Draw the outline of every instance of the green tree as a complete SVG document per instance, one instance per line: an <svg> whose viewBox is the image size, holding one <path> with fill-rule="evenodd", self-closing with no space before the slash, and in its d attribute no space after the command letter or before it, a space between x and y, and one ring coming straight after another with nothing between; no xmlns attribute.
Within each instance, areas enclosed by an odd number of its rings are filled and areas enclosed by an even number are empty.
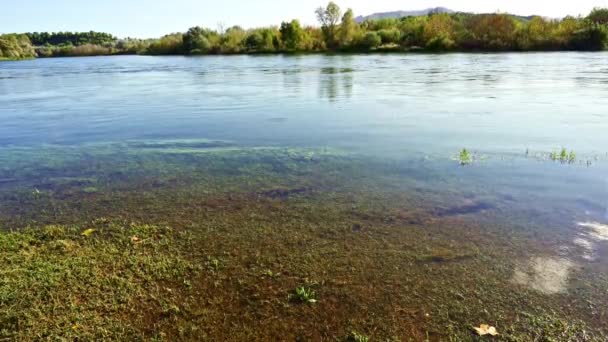
<svg viewBox="0 0 608 342"><path fill-rule="evenodd" d="M326 8L319 7L316 11L317 18L322 27L322 30L324 35L326 46L332 48L336 46L337 41L337 37L338 25L340 21L341 15L341 11L338 5L333 2L329 2Z"/></svg>
<svg viewBox="0 0 608 342"><path fill-rule="evenodd" d="M263 28L261 29L255 29L250 31L245 41L245 44L247 51L254 52L271 52L276 51L279 47L280 43L279 32L274 28Z"/></svg>
<svg viewBox="0 0 608 342"><path fill-rule="evenodd" d="M354 15L352 9L348 9L343 16L340 28L339 37L339 43L340 47L345 47L349 46L352 42L356 34L357 28L357 23L355 22Z"/></svg>
<svg viewBox="0 0 608 342"><path fill-rule="evenodd" d="M302 28L299 21L294 19L290 22L284 22L281 24L280 31L282 41L286 49L291 50L302 50L305 37L305 32Z"/></svg>
<svg viewBox="0 0 608 342"><path fill-rule="evenodd" d="M587 27L576 32L573 36L569 44L570 48L575 50L590 51L599 51L605 49L607 44L608 38L608 29L604 26L598 26L594 25L594 26Z"/></svg>
<svg viewBox="0 0 608 342"><path fill-rule="evenodd" d="M304 44L306 51L323 51L327 49L324 36L323 30L312 26L304 27L305 35L305 39Z"/></svg>
<svg viewBox="0 0 608 342"><path fill-rule="evenodd" d="M247 37L247 32L239 26L234 26L226 30L226 31L222 37L221 44L220 48L222 53L240 53L243 49L245 45L245 40Z"/></svg>
<svg viewBox="0 0 608 342"><path fill-rule="evenodd" d="M212 52L216 48L212 42L211 37L215 37L215 41L219 40L219 36L216 32L206 29L199 27L191 27L183 36L184 54L206 54Z"/></svg>
<svg viewBox="0 0 608 342"><path fill-rule="evenodd" d="M558 27L554 22L550 22L541 17L535 16L523 27L518 34L518 45L520 49L527 50L553 50L559 48L559 43L556 36L554 34Z"/></svg>
<svg viewBox="0 0 608 342"><path fill-rule="evenodd" d="M416 46L421 47L425 45L424 34L425 27L428 20L428 17L421 16L423 17L409 17L403 18L399 24L399 26L401 33L402 44L405 46L410 47Z"/></svg>
<svg viewBox="0 0 608 342"><path fill-rule="evenodd" d="M172 34L166 35L159 39L151 42L146 52L153 55L169 55L182 54L184 53L183 34L179 33Z"/></svg>
<svg viewBox="0 0 608 342"><path fill-rule="evenodd" d="M0 35L0 59L20 59L33 58L37 56L28 36L24 34L9 34L7 35Z"/></svg>
<svg viewBox="0 0 608 342"><path fill-rule="evenodd" d="M582 28L581 21L573 17L570 16L566 17L558 23L558 26L554 33L555 38L557 41L560 47L564 48L568 48L570 42L575 33Z"/></svg>
<svg viewBox="0 0 608 342"><path fill-rule="evenodd" d="M382 40L378 33L376 32L367 32L363 38L363 40L361 43L362 47L363 47L367 49L371 49L376 48L382 44Z"/></svg>
<svg viewBox="0 0 608 342"><path fill-rule="evenodd" d="M444 38L450 40L454 39L454 23L451 17L447 14L432 14L429 18L424 27L423 35L426 42L430 41L437 38Z"/></svg>
<svg viewBox="0 0 608 342"><path fill-rule="evenodd" d="M485 14L472 16L469 20L467 24L470 35L470 40L463 43L464 47L469 49L490 50L514 50L516 47L516 32L517 26L515 21L511 16L504 14Z"/></svg>
<svg viewBox="0 0 608 342"><path fill-rule="evenodd" d="M591 21L592 23L602 25L607 25L608 23L608 8L594 8L591 12L587 17L587 19Z"/></svg>
<svg viewBox="0 0 608 342"><path fill-rule="evenodd" d="M394 28L390 29L382 29L378 31L378 35L381 37L382 43L383 44L399 44L401 39L401 33L398 29Z"/></svg>

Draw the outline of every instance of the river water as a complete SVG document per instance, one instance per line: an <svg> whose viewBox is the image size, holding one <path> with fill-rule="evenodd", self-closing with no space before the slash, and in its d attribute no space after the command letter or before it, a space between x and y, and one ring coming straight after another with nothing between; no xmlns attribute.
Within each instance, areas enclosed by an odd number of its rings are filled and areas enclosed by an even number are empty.
<svg viewBox="0 0 608 342"><path fill-rule="evenodd" d="M109 215L118 208L102 209L121 192L163 190L154 196L160 202L178 194L177 187L204 183L220 192L261 194L275 201L292 201L311 196L322 202L328 194L360 194L363 202L377 200L386 211L382 222L394 222L393 208L407 208L406 222L421 224L453 224L463 231L493 234L503 245L515 244L492 257L495 262L509 265L498 273L513 289L530 292L532 296L559 296L559 301L547 310L571 303L598 301L608 269L608 53L507 53L503 54L426 54L270 56L174 57L130 56L44 59L0 63L0 202L0 215L4 228L15 229L31 224L73 223ZM600 319L608 314L605 307L586 316L582 305L568 315L582 319L596 329L605 329ZM148 219L186 225L188 218L169 210ZM143 220L144 206L135 202L122 208L119 215ZM589 286L587 298L573 292L583 281ZM222 150L221 166L208 154ZM452 259L431 254L430 260ZM425 213L412 220L413 211ZM442 236L439 244L455 238ZM355 223L356 232L367 225ZM313 165L304 165L302 160L313 160ZM49 200L32 201L32 196Z"/></svg>

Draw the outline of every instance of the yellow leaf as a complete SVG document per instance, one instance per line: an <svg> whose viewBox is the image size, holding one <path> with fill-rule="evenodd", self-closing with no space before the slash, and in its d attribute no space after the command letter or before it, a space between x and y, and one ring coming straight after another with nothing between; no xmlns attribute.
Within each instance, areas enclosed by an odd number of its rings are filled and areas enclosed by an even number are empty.
<svg viewBox="0 0 608 342"><path fill-rule="evenodd" d="M80 235L88 237L89 236L96 231L94 230L96 229L88 229L81 233L83 234Z"/></svg>
<svg viewBox="0 0 608 342"><path fill-rule="evenodd" d="M132 237L131 238L131 242L133 243L137 243L141 242L141 239L139 237L135 236L134 236Z"/></svg>
<svg viewBox="0 0 608 342"><path fill-rule="evenodd" d="M498 333L495 327L487 325L488 324L481 324L479 328L475 327L474 328L478 335L482 336L487 335L495 336L499 334Z"/></svg>

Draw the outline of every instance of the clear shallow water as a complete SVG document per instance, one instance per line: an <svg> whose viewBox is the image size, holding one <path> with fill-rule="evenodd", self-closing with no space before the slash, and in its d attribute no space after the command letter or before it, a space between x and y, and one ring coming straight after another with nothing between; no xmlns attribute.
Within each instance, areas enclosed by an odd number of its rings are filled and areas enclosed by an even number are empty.
<svg viewBox="0 0 608 342"><path fill-rule="evenodd" d="M574 288L574 278L586 279L590 295L581 299L597 301L599 279L588 274L608 275L608 153L608 53L541 53L537 54L464 54L426 55L203 57L110 57L55 59L0 63L0 177L0 194L2 222L23 222L9 216L23 216L39 222L98 214L101 205L138 218L147 217L140 193L151 202L171 206L170 196L195 196L180 187L189 182L233 186L236 179L258 195L282 199L314 189L332 194L334 182L348 191L370 193L369 198L399 198L383 208L404 207L406 221L434 225L447 218L448 223L465 230L458 218L465 216L482 233L495 234L497 247L508 246L492 261L513 266L495 279L527 287L544 295L563 294ZM182 156L185 150L205 149L200 139L222 140L232 147L315 148L344 151L357 156L357 168L369 161L369 169L359 174L342 164L317 167L299 154L292 160L282 154L230 160ZM564 147L576 151L577 161L570 165L549 160L549 154ZM463 168L455 159L463 147L475 152L476 162ZM509 234L515 231L532 239L535 249L524 250ZM25 187L35 200L24 200L13 194L13 186ZM186 220L168 209L168 214L153 216L159 220ZM95 194L112 185L117 184L105 199ZM210 163L209 175L196 172ZM281 188L267 191L268 182L274 182ZM125 208L108 205L125 199ZM409 218L419 208L423 219ZM390 213L378 210L383 223ZM480 245L491 245L484 234ZM295 163L308 171L290 167ZM152 150L163 157L150 157ZM159 195L155 189L170 189ZM83 199L81 210L74 204ZM583 276L579 270L591 266ZM263 179L255 178L258 169ZM438 238L438 246L447 242Z"/></svg>
<svg viewBox="0 0 608 342"><path fill-rule="evenodd" d="M370 55L366 56L248 56L188 58L180 57L144 57L136 56L44 59L0 64L0 146L81 145L139 140L212 139L229 141L240 146L302 147L308 148L331 147L383 159L440 161L430 167L440 174L467 178L483 186L524 196L533 195L584 200L595 205L596 212L608 203L605 159L608 155L608 53L530 53L523 54ZM463 147L475 151L481 160L477 169L464 172L441 163L453 159ZM548 154L563 147L576 151L578 159L576 167L564 167L547 161Z"/></svg>

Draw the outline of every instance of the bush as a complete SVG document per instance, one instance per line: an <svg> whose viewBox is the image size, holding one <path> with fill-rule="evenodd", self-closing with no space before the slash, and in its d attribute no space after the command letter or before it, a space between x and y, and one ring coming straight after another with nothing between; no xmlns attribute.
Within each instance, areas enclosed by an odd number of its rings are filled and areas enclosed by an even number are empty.
<svg viewBox="0 0 608 342"><path fill-rule="evenodd" d="M148 48L147 52L152 55L159 55L184 54L184 46L183 35L180 33L174 33L176 34L167 35L158 40L153 41Z"/></svg>
<svg viewBox="0 0 608 342"><path fill-rule="evenodd" d="M598 51L602 50L606 48L606 44L608 40L608 29L604 26L595 25L575 32L570 41L569 46L571 49L585 51Z"/></svg>
<svg viewBox="0 0 608 342"><path fill-rule="evenodd" d="M0 59L20 59L31 58L36 57L36 53L29 39L26 35L9 34L7 35L0 35Z"/></svg>
<svg viewBox="0 0 608 342"><path fill-rule="evenodd" d="M401 39L401 33L399 30L395 29L383 29L378 31L378 35L380 36L382 44L399 44Z"/></svg>
<svg viewBox="0 0 608 342"><path fill-rule="evenodd" d="M370 32L366 33L361 44L363 48L371 49L376 48L382 44L382 40L380 36L377 32Z"/></svg>
<svg viewBox="0 0 608 342"><path fill-rule="evenodd" d="M107 55L111 55L113 51L111 48L90 44L85 44L87 45L82 45L74 47L68 52L68 56L90 56Z"/></svg>
<svg viewBox="0 0 608 342"><path fill-rule="evenodd" d="M427 42L426 47L427 50L434 51L447 51L453 49L455 46L455 42L449 38L445 36L440 36L433 38Z"/></svg>

